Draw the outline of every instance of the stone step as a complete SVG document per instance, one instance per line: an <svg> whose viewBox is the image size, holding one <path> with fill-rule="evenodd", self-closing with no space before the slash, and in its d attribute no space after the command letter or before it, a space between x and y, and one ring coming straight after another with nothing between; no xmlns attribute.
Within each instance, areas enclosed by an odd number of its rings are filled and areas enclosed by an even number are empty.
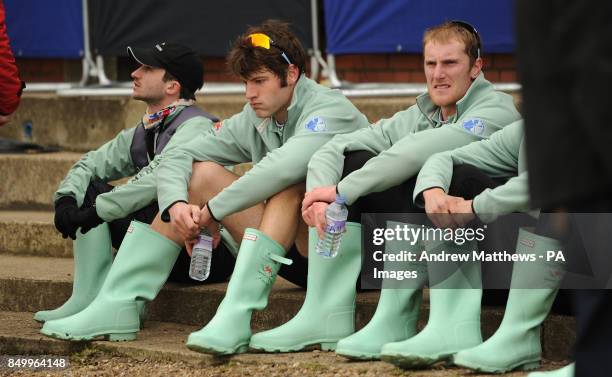
<svg viewBox="0 0 612 377"><path fill-rule="evenodd" d="M0 255L0 311L33 312L43 309L55 308L60 305L70 296L72 276L72 260L67 258L58 258L4 255ZM202 326L212 318L225 292L227 284L216 284L195 286L167 283L157 298L149 304L149 319L153 321L163 321L196 326ZM305 291L282 279L278 279L271 293L268 307L264 311L254 313L252 324L253 328L259 330L276 327L292 318L300 308L304 299ZM544 323L542 335L543 348L545 357L553 359L568 359L569 351L575 339L575 319L552 314ZM378 299L378 292L368 291L357 294L356 329L363 327L373 315ZM499 308L484 308L482 314L482 330L485 337L490 336L500 324L503 314ZM424 326L427 316L427 304L421 310L420 327Z"/></svg>
<svg viewBox="0 0 612 377"><path fill-rule="evenodd" d="M230 357L215 357L191 351L184 346L188 334L200 327L164 322L148 321L134 342L108 342L102 341L73 343L45 337L39 333L40 325L31 319L32 313L26 312L0 312L0 355L46 355L71 356L69 371L77 375L93 373L92 369L99 359L117 358L121 357L126 358L123 362L130 370L136 365L146 364L153 365L175 363L181 363L174 368L179 368L183 375L224 375L237 376L241 375L308 376L340 376L351 375L370 376L401 375L402 371L388 363L380 362L351 362L331 352L317 351L280 354L250 353L241 354ZM454 367L442 369L437 367L429 371L418 371L420 377L447 377L461 375L474 376L470 371ZM560 368L566 361L553 361L544 359L541 368L547 370ZM526 376L525 372L515 372L504 375L511 377ZM153 371L154 375L163 375L161 371ZM88 354L97 356L89 358Z"/></svg>
<svg viewBox="0 0 612 377"><path fill-rule="evenodd" d="M82 153L60 152L58 153L24 154L0 154L0 177L4 177L0 181L0 208L7 209L13 208L26 209L51 209L53 194L70 168L82 155Z"/></svg>
<svg viewBox="0 0 612 377"><path fill-rule="evenodd" d="M72 240L68 239L63 239L61 235L55 228L53 221L54 212L48 211L0 211L0 253L18 255L25 255L72 258Z"/></svg>
<svg viewBox="0 0 612 377"><path fill-rule="evenodd" d="M123 129L131 127L137 123L142 116L145 108L143 102L120 96L65 97L47 93L27 93L23 96L21 104L10 125L0 128L0 137L24 140L23 124L30 123L32 127L31 141L45 145L57 146L64 149L84 152L96 148L112 138ZM414 97L392 97L390 98L354 98L352 102L373 121L390 116L416 102ZM223 119L241 111L245 103L244 95L212 95L198 97L198 106Z"/></svg>
<svg viewBox="0 0 612 377"><path fill-rule="evenodd" d="M55 152L53 153L27 154L0 154L0 177L4 177L0 182L0 209L33 210L53 210L52 200L53 195L73 164L81 158L82 153L68 152ZM234 172L240 175L250 168L251 164L241 164L234 167ZM126 182L127 178L110 183L113 184L121 184Z"/></svg>
<svg viewBox="0 0 612 377"><path fill-rule="evenodd" d="M28 256L0 255L0 310L23 311L34 311L58 307L70 296L72 287L73 259ZM204 324L213 316L225 292L227 283L194 286L168 282L155 300L149 304L149 318L153 320L163 320L194 325ZM256 328L268 328L288 321L299 309L304 298L304 291L279 277L275 285L270 299L269 310L255 313L253 325ZM363 308L357 316L357 320L362 323L373 314L377 300L377 292L367 292L360 296L360 304Z"/></svg>
<svg viewBox="0 0 612 377"><path fill-rule="evenodd" d="M122 129L132 127L142 117L145 107L144 103L122 96L95 96L69 97L48 93L25 93L19 108L10 124L0 128L0 136L21 140L25 140L23 126L31 123L32 131L30 141L46 145L56 146L68 150L84 152L98 147L115 136ZM355 97L349 98L368 118L372 122L389 117L415 103L415 96L401 96L397 97ZM198 106L222 119L229 117L242 109L245 103L244 95L207 95L198 97ZM521 101L518 95L514 94L517 104Z"/></svg>

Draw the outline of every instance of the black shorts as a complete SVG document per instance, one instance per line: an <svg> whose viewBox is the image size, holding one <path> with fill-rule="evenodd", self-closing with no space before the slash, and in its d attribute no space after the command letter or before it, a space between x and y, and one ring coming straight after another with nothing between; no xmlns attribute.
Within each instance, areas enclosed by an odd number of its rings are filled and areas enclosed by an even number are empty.
<svg viewBox="0 0 612 377"><path fill-rule="evenodd" d="M218 247L213 252L213 256L210 274L205 281L201 282L191 279L189 275L190 258L185 249L181 250L170 274L168 280L173 282L197 284L210 283L215 283L227 281L233 270L235 262L235 258L223 243L219 243ZM112 221L108 223L110 229L112 244L115 249L119 249L130 223L134 220L149 224L152 222L159 211L157 201L123 218ZM85 196L84 205L92 206L95 202L96 197L101 194L112 190L113 186L101 181L94 181L90 183Z"/></svg>
<svg viewBox="0 0 612 377"><path fill-rule="evenodd" d="M221 242L214 251L209 278L202 282L191 279L188 275L190 263L190 258L185 249L182 249L172 270L168 280L175 282L197 284L222 282L227 281L233 270L235 262L235 258L228 248ZM123 218L108 222L110 230L113 248L118 249L122 242L130 223L134 220L149 224L153 221L159 210L157 201ZM299 253L295 245L287 253L286 257L293 260L292 266L283 265L279 271L279 275L285 279L301 287L306 289L308 260ZM101 181L92 181L89 186L85 196L84 205L93 206L98 195L111 191L113 186Z"/></svg>

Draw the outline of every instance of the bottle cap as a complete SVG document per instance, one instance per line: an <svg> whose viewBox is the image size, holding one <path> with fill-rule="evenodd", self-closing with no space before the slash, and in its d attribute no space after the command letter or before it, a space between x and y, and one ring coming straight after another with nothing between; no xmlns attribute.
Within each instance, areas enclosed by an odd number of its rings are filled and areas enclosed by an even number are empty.
<svg viewBox="0 0 612 377"><path fill-rule="evenodd" d="M335 202L339 204L345 204L346 202L346 198L342 195L337 193Z"/></svg>

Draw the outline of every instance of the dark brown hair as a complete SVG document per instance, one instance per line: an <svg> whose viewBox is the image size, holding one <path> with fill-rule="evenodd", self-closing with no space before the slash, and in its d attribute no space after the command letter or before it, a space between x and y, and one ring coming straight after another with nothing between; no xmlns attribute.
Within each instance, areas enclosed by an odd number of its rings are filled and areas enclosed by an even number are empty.
<svg viewBox="0 0 612 377"><path fill-rule="evenodd" d="M166 82L171 81L175 81L179 82L180 86L180 92L179 97L182 99L192 100L196 100L195 95L192 91L188 89L180 83L180 81L173 75L167 71L165 71L165 73L162 79L162 81Z"/></svg>
<svg viewBox="0 0 612 377"><path fill-rule="evenodd" d="M288 23L277 20L266 20L261 25L249 27L247 31L236 39L227 57L227 65L230 72L235 75L244 79L263 69L268 69L280 78L282 87L287 86L287 71L289 66L287 62L280 53L284 52L289 60L297 67L300 73L304 72L306 56L305 52L299 40L291 31ZM271 46L269 50L264 48L253 46L248 36L257 33L263 33L270 37L276 46Z"/></svg>

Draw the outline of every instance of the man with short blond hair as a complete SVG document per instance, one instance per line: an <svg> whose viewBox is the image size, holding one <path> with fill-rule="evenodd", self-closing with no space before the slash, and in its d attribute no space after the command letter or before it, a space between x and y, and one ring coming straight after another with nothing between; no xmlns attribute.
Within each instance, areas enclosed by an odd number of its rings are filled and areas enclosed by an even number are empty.
<svg viewBox="0 0 612 377"><path fill-rule="evenodd" d="M425 32L423 42L424 69L427 80L427 93L418 96L415 105L365 129L337 136L315 153L309 164L307 190L302 208L303 217L309 226L315 227L321 238L326 225L325 210L339 196L347 202L349 211L346 231L337 258L325 259L317 256L313 247L309 249L308 289L305 301L299 313L287 323L275 329L259 333L252 337L250 347L267 351L293 351L317 344L347 357L361 359L378 359L383 344L408 338L416 333L416 318L419 310L420 290L395 297L396 289L381 296L376 314L366 328L347 338L354 330L355 285L361 266L360 232L349 231L360 227L361 213L423 212L414 206L411 199L417 173L427 158L437 152L448 150L488 137L496 131L519 118L511 96L495 91L492 84L483 77L480 38L473 26L461 21L452 21L433 27ZM317 244L317 234L312 230L310 245ZM432 301L444 303L445 297L438 298L432 293ZM430 333L426 338L437 338Z"/></svg>

